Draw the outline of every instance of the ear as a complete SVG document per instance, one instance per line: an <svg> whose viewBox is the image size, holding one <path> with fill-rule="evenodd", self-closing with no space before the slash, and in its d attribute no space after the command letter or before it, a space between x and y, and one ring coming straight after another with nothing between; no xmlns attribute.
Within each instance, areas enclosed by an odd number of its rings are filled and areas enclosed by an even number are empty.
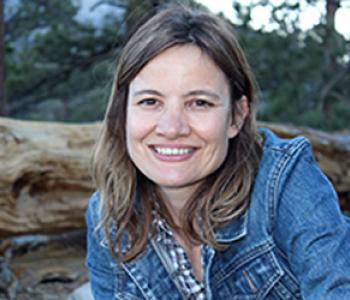
<svg viewBox="0 0 350 300"><path fill-rule="evenodd" d="M231 122L228 132L228 137L231 138L235 137L239 132L244 124L245 120L249 113L250 109L249 108L248 99L244 94L235 104L235 115L231 118L230 122Z"/></svg>

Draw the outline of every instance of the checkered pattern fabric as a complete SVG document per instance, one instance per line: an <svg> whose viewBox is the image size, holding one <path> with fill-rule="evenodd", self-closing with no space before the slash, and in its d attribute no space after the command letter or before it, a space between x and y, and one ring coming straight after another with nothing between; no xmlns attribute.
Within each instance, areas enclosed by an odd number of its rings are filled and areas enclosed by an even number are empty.
<svg viewBox="0 0 350 300"><path fill-rule="evenodd" d="M184 249L179 244L176 240L174 236L173 232L164 219L163 219L154 211L154 217L153 224L156 230L156 240L160 245L164 246L168 253L174 266L175 271L174 278L179 284L182 290L182 292L188 300L205 300L205 288L203 282L199 282L195 277L193 273L192 267Z"/></svg>

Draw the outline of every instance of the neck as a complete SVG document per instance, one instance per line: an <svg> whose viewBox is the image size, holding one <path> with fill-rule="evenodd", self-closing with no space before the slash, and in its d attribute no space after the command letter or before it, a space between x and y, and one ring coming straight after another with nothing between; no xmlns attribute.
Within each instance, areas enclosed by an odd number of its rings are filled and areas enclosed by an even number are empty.
<svg viewBox="0 0 350 300"><path fill-rule="evenodd" d="M165 187L161 188L160 189L161 195L172 217L177 225L180 225L180 217L182 213L182 211L187 202L190 198L193 192L194 188L192 187L180 187L172 188Z"/></svg>

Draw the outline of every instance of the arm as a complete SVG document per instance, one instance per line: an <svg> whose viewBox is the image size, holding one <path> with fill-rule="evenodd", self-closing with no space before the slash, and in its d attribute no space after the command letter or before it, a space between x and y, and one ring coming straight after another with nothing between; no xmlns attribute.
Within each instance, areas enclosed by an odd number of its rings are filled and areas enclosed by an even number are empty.
<svg viewBox="0 0 350 300"><path fill-rule="evenodd" d="M275 233L276 242L282 250L287 254L290 265L300 284L303 299L312 300L336 300L350 299L350 223L342 214L339 207L336 194L330 183L318 167L312 156L310 148L306 148L293 167L280 189L277 210Z"/></svg>
<svg viewBox="0 0 350 300"><path fill-rule="evenodd" d="M115 299L113 295L114 293L114 285L115 277L112 265L113 259L108 249L100 245L103 236L101 228L95 233L95 229L99 221L98 212L99 207L98 202L98 195L96 192L90 199L86 214L87 232L87 254L86 263L89 269L89 274L92 292L95 300Z"/></svg>

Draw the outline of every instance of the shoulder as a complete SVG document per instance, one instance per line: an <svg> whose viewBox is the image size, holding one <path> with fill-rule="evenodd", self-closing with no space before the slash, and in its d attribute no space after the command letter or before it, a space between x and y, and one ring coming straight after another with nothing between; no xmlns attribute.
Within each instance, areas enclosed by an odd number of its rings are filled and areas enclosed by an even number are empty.
<svg viewBox="0 0 350 300"><path fill-rule="evenodd" d="M334 190L327 177L323 174L314 158L311 143L304 137L298 137L290 139L286 139L280 138L267 129L258 129L264 140L263 151L257 175L255 180L254 189L252 200L252 207L258 207L260 212L262 208L266 213L269 230L272 230L272 228L281 206L286 209L294 212L297 214L314 206L315 201L313 199L317 197L336 199L336 195Z"/></svg>
<svg viewBox="0 0 350 300"><path fill-rule="evenodd" d="M298 136L293 138L282 138L278 136L270 130L266 128L260 128L259 131L264 141L263 145L263 158L265 158L264 156L273 155L277 155L281 156L282 155L288 156L299 155L297 154L304 150L311 152L311 145L310 141L306 138L302 136Z"/></svg>
<svg viewBox="0 0 350 300"><path fill-rule="evenodd" d="M95 228L99 222L101 218L100 200L100 196L99 192L96 192L92 194L88 202L88 204L86 212L86 218L87 226L89 226L93 228Z"/></svg>
<svg viewBox="0 0 350 300"><path fill-rule="evenodd" d="M291 186L294 193L299 191L309 193L311 187L315 188L320 183L326 184L325 186L329 187L329 181L320 169L314 157L313 153L312 146L309 140L302 136L290 139L284 139L277 136L269 130L263 128L259 130L264 140L263 152L257 177L257 180L262 182L266 185L272 186L274 191L277 193L285 192L286 185Z"/></svg>
<svg viewBox="0 0 350 300"><path fill-rule="evenodd" d="M272 223L276 217L281 216L285 219L287 214L294 217L298 216L311 214L315 211L318 204L324 207L331 206L333 210L339 212L336 193L332 185L326 176L320 169L313 155L311 143L305 137L299 137L292 139L283 139L279 138L270 131L262 128L261 132L265 140L263 154L256 181L256 187L259 194L263 194L269 208L269 218Z"/></svg>
<svg viewBox="0 0 350 300"><path fill-rule="evenodd" d="M263 177L258 179L264 179L265 183L272 184L276 187L284 182L294 169L296 165L303 165L304 168L308 168L310 163L315 164L314 158L313 157L312 146L309 140L304 137L300 136L291 139L281 138L276 135L268 129L262 128L259 130L264 142L262 155L257 176Z"/></svg>
<svg viewBox="0 0 350 300"><path fill-rule="evenodd" d="M102 212L102 206L100 194L99 192L94 192L91 196L88 202L88 204L85 217L87 228L88 237L96 240L101 246L105 248L109 248L109 239L114 240L117 228L115 222L112 220L108 222L108 233L106 233L104 229L105 227L105 220L104 216ZM125 237L122 241L123 245L127 243ZM108 239L106 234L110 237Z"/></svg>

